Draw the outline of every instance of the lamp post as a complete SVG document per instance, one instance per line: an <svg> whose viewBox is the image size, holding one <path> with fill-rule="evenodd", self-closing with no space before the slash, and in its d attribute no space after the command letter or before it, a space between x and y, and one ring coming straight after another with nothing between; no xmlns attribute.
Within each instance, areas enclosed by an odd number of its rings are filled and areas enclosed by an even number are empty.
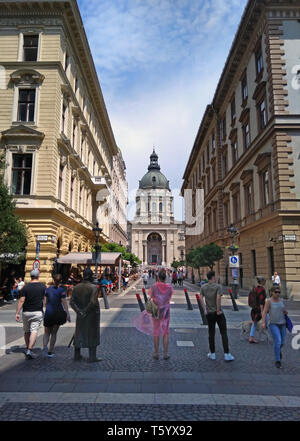
<svg viewBox="0 0 300 441"><path fill-rule="evenodd" d="M235 245L234 240L235 237L238 233L237 229L235 228L233 224L231 224L227 230L231 238L232 242L231 246L228 248L231 252L233 257L237 248ZM232 285L231 283L234 300L235 299L239 298L238 297L239 284L237 278L238 277L235 277L232 269Z"/></svg>
<svg viewBox="0 0 300 441"><path fill-rule="evenodd" d="M96 226L93 229L93 231L95 235L95 269L94 280L94 284L98 285L98 273L97 275L98 269L98 256L100 251L101 253L101 247L99 244L99 238L102 231L102 228L99 228L99 224L100 223L96 222Z"/></svg>

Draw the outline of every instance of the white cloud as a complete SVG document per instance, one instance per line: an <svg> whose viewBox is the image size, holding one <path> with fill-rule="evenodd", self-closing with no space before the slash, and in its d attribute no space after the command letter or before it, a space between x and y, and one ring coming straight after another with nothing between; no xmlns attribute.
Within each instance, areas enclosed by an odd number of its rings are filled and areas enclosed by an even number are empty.
<svg viewBox="0 0 300 441"><path fill-rule="evenodd" d="M211 102L222 70L242 13L247 0L78 0L79 4L110 118L117 143L121 149L126 163L129 191L137 188L138 182L146 172L153 144L156 146L162 170L169 180L172 189L181 188L183 175L206 104ZM179 206L176 215L181 217L181 211Z"/></svg>

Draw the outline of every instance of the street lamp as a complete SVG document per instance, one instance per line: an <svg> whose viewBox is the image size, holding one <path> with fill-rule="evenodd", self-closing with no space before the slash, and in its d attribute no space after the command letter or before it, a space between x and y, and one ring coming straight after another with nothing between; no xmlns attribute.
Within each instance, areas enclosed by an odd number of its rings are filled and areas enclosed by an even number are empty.
<svg viewBox="0 0 300 441"><path fill-rule="evenodd" d="M94 280L94 284L98 285L98 273L97 275L98 269L98 256L101 251L101 246L99 245L99 241L100 235L102 231L102 228L99 228L99 224L97 221L95 226L92 231L94 232L95 236L95 269Z"/></svg>
<svg viewBox="0 0 300 441"><path fill-rule="evenodd" d="M235 251L239 248L235 246L234 239L235 237L238 233L237 229L235 228L233 224L231 224L227 230L232 240L232 243L230 247L227 248L232 252L232 256L234 256L235 252ZM233 293L233 297L236 299L238 298L238 294L239 284L237 278L234 274L237 270L238 269L234 268L232 270L232 285L231 283Z"/></svg>
<svg viewBox="0 0 300 441"><path fill-rule="evenodd" d="M180 253L181 259L182 263L184 260L184 252L182 249Z"/></svg>

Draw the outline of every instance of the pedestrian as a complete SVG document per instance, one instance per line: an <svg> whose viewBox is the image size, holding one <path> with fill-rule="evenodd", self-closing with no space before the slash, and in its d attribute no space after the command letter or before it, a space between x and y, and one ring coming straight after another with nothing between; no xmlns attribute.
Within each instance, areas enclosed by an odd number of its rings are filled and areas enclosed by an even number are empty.
<svg viewBox="0 0 300 441"><path fill-rule="evenodd" d="M65 324L67 320L71 321L66 298L65 288L61 286L62 276L60 273L53 276L53 285L46 289L44 304L46 308L44 318L43 355L50 358L54 357L54 349L58 330L61 325ZM50 340L49 351L48 348L49 338Z"/></svg>
<svg viewBox="0 0 300 441"><path fill-rule="evenodd" d="M282 353L281 350L286 340L286 322L285 315L288 313L283 302L280 297L280 288L277 286L272 286L270 290L271 298L266 300L262 316L262 327L266 329L266 316L269 312L269 328L273 338L274 344L275 361L275 365L277 368L281 368Z"/></svg>
<svg viewBox="0 0 300 441"><path fill-rule="evenodd" d="M277 272L274 272L274 275L272 277L272 281L274 286L280 286L280 282L281 283L280 277Z"/></svg>
<svg viewBox="0 0 300 441"><path fill-rule="evenodd" d="M166 283L166 270L160 269L158 277L158 282L151 286L148 292L148 295L157 306L159 310L157 319L149 315L146 311L142 311L138 316L134 317L132 321L135 327L140 331L146 334L153 336L154 346L154 353L153 358L158 361L159 357L159 345L160 335L163 339L163 356L164 360L168 360L170 358L168 354L169 331L170 313L170 301L174 290L173 290L172 286Z"/></svg>
<svg viewBox="0 0 300 441"><path fill-rule="evenodd" d="M145 288L146 288L149 276L148 275L147 271L145 270L142 276L144 287Z"/></svg>
<svg viewBox="0 0 300 441"><path fill-rule="evenodd" d="M251 318L253 322L251 328L250 332L249 343L258 343L258 341L254 338L257 325L257 323L261 320L266 298L266 292L264 286L266 281L263 276L257 276L257 287L253 288L250 292L248 298L248 303L251 308Z"/></svg>
<svg viewBox="0 0 300 441"><path fill-rule="evenodd" d="M97 346L100 344L100 308L98 300L98 293L97 286L92 284L93 278L93 273L90 268L86 268L83 273L83 281L74 287L70 303L71 306L77 314L74 338L74 360L79 361L83 359L80 353L81 348L89 348L89 362L96 362L101 361L101 358L97 358L96 353Z"/></svg>
<svg viewBox="0 0 300 441"><path fill-rule="evenodd" d="M208 354L208 358L212 360L216 360L215 347L215 327L217 322L221 334L224 353L224 361L233 361L234 358L229 351L229 346L228 342L226 318L221 308L222 287L216 283L215 272L210 270L207 274L207 283L200 288L200 299L205 312L208 324L209 344L210 351Z"/></svg>
<svg viewBox="0 0 300 441"><path fill-rule="evenodd" d="M173 271L172 276L172 283L175 287L177 283L177 275L176 271Z"/></svg>
<svg viewBox="0 0 300 441"><path fill-rule="evenodd" d="M16 321L20 322L20 312L23 308L22 316L23 320L24 336L26 347L25 355L27 359L33 359L37 357L33 352L33 348L36 342L39 329L43 320L43 302L46 289L46 285L39 281L40 272L37 270L32 270L30 274L31 278L31 282L26 284L21 291L16 312Z"/></svg>

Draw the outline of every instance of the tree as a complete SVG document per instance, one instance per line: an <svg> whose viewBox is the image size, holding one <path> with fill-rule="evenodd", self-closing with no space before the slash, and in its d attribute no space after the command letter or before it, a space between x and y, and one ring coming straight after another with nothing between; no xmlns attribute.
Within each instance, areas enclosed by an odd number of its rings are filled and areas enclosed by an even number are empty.
<svg viewBox="0 0 300 441"><path fill-rule="evenodd" d="M5 166L5 162L2 155L0 158L0 208L0 254L6 255L7 259L5 260L11 260L11 256L19 254L23 252L27 244L26 233L26 229L19 217L15 214L16 204L13 195L9 194L9 190L4 181L3 173ZM14 262L17 262L25 256L13 256Z"/></svg>
<svg viewBox="0 0 300 441"><path fill-rule="evenodd" d="M191 250L186 256L187 265L192 267L193 268L198 270L199 279L201 278L200 273L200 269L202 265L203 261L202 252L202 248L199 246L197 246L197 247Z"/></svg>
<svg viewBox="0 0 300 441"><path fill-rule="evenodd" d="M137 265L142 263L140 259L135 255L132 253L128 252L126 248L116 243L107 243L101 246L101 251L104 252L117 252L122 254L122 259L125 260L129 261L132 267L136 267Z"/></svg>
<svg viewBox="0 0 300 441"><path fill-rule="evenodd" d="M213 243L211 243L202 247L202 259L201 266L206 266L210 268L210 270L213 270L213 268L216 262L217 262L223 258L224 254L223 250L217 245Z"/></svg>

